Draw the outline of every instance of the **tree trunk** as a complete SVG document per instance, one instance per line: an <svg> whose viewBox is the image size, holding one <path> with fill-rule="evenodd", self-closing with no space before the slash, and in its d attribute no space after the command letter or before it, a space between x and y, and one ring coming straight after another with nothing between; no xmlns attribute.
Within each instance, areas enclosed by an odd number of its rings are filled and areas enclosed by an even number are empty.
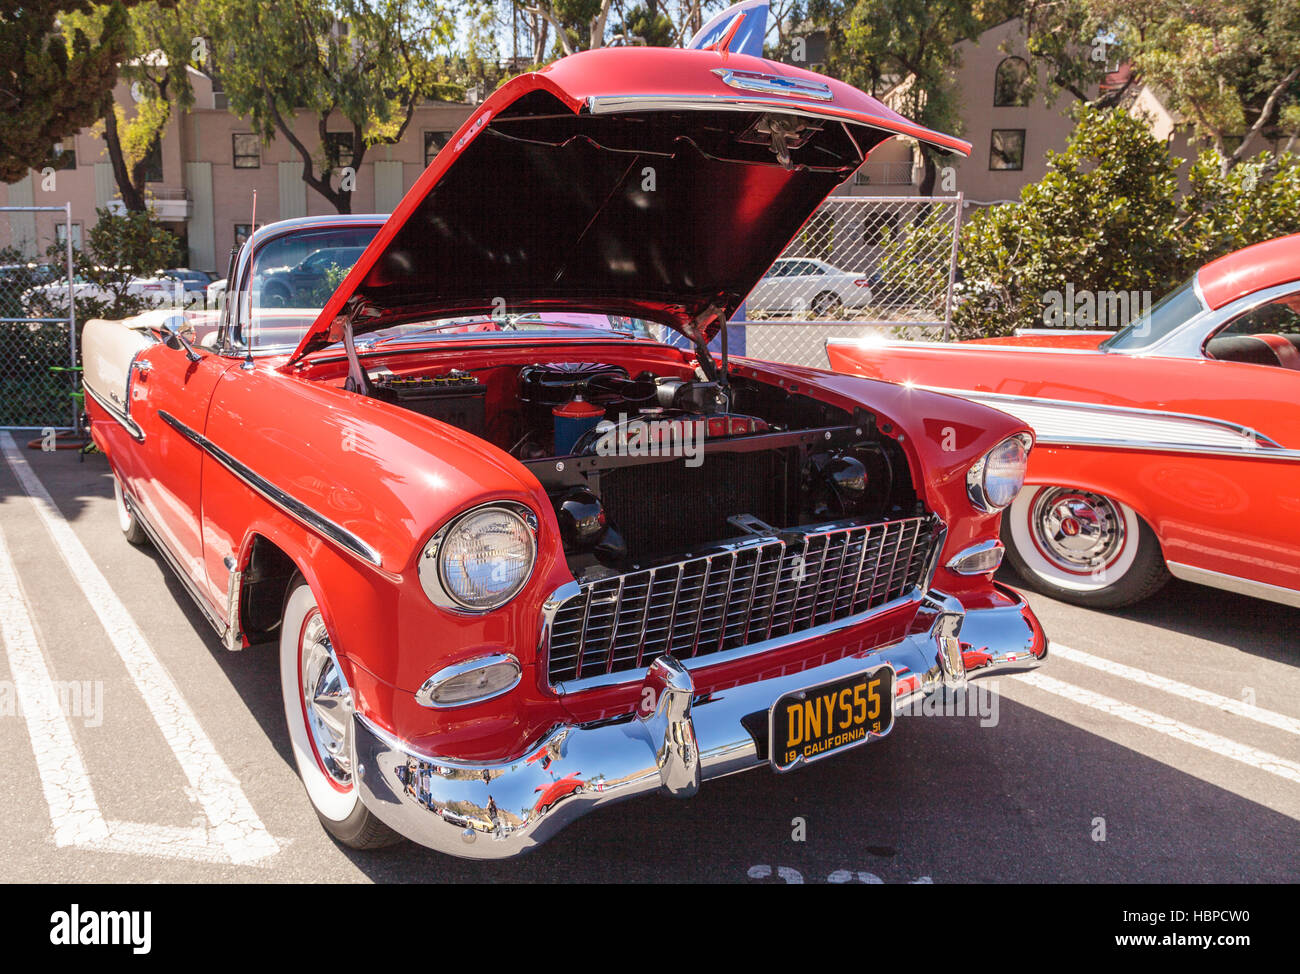
<svg viewBox="0 0 1300 974"><path fill-rule="evenodd" d="M918 187L918 196L927 197L933 195L934 186L937 180L938 170L937 164L930 152L922 149L923 173L921 181Z"/></svg>
<svg viewBox="0 0 1300 974"><path fill-rule="evenodd" d="M129 211L142 212L147 209L142 187L133 180L133 174L126 164L118 131L115 107L111 102L103 117L104 123L104 140L107 146L115 180L125 208ZM142 168L138 163L135 170Z"/></svg>

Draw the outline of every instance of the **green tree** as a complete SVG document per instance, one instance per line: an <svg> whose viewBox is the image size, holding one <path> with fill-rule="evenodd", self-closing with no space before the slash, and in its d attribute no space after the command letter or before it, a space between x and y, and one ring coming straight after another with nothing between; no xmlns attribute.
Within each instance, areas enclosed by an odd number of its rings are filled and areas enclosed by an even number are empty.
<svg viewBox="0 0 1300 974"><path fill-rule="evenodd" d="M192 6L185 0L140 0L128 12L118 79L128 83L132 101L130 113L110 98L104 104L97 128L105 143L118 191L125 209L138 212L147 209L146 186L150 165L175 112L182 112L194 103L189 70L193 60L202 63L204 42L196 38ZM107 33L107 15L101 8L84 13L71 13L64 18L65 30L74 29L96 38Z"/></svg>
<svg viewBox="0 0 1300 974"><path fill-rule="evenodd" d="M963 280L981 296L960 306L953 316L958 335L1004 334L1040 319L1046 295L1071 284L1079 291L1159 289L1170 277L1170 266L1176 251L1170 235L1176 215L1177 164L1165 144L1156 140L1142 121L1126 113L1081 106L1075 109L1077 125L1063 153L1048 152L1048 173L1041 181L1022 188L1019 201L978 211L963 227L959 260Z"/></svg>
<svg viewBox="0 0 1300 974"><path fill-rule="evenodd" d="M443 58L452 40L452 20L436 0L280 0L196 0L197 22L210 49L209 73L223 84L232 112L248 118L265 141L282 136L300 156L303 180L341 213L350 213L354 174L372 145L400 142L420 101L463 97L463 89L448 80ZM316 115L317 139L303 139L294 122L302 111Z"/></svg>
<svg viewBox="0 0 1300 974"><path fill-rule="evenodd" d="M52 147L98 119L111 98L120 62L126 51L127 7L135 0L122 0L98 5L88 0L25 0L0 7L0 181L15 182L30 170L52 164ZM96 10L102 11L102 29L93 37L78 29L61 30L60 18L64 15L89 14Z"/></svg>
<svg viewBox="0 0 1300 974"><path fill-rule="evenodd" d="M1123 110L1076 106L1077 125L1063 154L1049 153L1047 176L1022 190L1019 201L976 212L962 230L958 259L968 299L953 314L958 337L1009 334L1014 328L1041 325L1048 296L1072 286L1076 292L1147 292L1155 300L1208 261L1249 244L1300 231L1300 161L1295 156L1264 153L1224 173L1217 153L1209 149L1189 168L1187 193L1179 196L1178 169L1184 162L1171 154L1168 145L1152 136L1146 124Z"/></svg>
<svg viewBox="0 0 1300 974"><path fill-rule="evenodd" d="M1215 3L1189 3L1184 0L1149 0L1139 6L1115 0L1029 0L1025 17L1030 51L1053 64L1052 81L1084 99L1089 85L1100 81L1101 63L1128 62L1137 81L1153 86L1169 109L1189 121L1196 135L1219 152L1221 170L1225 173L1255 150L1249 140L1256 134L1285 139L1289 150L1300 136L1300 0L1237 0ZM1097 60L1098 47L1110 48L1104 61ZM1101 98L1113 102L1117 91Z"/></svg>
<svg viewBox="0 0 1300 974"><path fill-rule="evenodd" d="M960 94L956 89L955 70L961 62L955 45L978 35L1004 16L1006 3L973 3L968 0L809 0L807 18L813 23L827 25L829 45L827 72L876 96L892 93L891 104L906 117L933 129L959 134L961 130ZM924 173L920 189L921 196L932 193L942 152L923 146Z"/></svg>
<svg viewBox="0 0 1300 974"><path fill-rule="evenodd" d="M161 226L149 212L128 211L120 215L99 207L94 224L88 230L82 247L73 251L73 271L78 281L91 286L91 293L76 297L76 314L79 321L97 318L121 319L136 314L150 306L145 296L129 293L129 286L135 278L153 276L162 269L176 266L180 259L177 238ZM44 316L61 316L67 313L66 291L51 287L28 312L39 311ZM61 265L66 252L56 244L48 252L49 261Z"/></svg>

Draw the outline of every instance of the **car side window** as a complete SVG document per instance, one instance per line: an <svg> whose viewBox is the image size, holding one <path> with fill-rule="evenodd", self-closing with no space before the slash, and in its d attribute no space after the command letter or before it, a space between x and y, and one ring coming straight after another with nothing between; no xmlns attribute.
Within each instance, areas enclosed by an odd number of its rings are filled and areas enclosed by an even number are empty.
<svg viewBox="0 0 1300 974"><path fill-rule="evenodd" d="M1239 315L1218 331L1205 345L1205 353L1212 359L1266 365L1300 371L1300 289L1257 306Z"/></svg>

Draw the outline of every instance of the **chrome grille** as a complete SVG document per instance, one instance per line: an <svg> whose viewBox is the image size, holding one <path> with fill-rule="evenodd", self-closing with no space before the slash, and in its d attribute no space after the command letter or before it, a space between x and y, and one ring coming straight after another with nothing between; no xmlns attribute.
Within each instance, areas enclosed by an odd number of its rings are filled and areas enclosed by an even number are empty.
<svg viewBox="0 0 1300 974"><path fill-rule="evenodd" d="M642 669L664 652L683 660L721 652L801 631L881 606L921 585L938 535L936 518L920 517L867 525L841 526L737 544L724 550L578 585L577 592L548 607L547 662L549 681L555 685Z"/></svg>

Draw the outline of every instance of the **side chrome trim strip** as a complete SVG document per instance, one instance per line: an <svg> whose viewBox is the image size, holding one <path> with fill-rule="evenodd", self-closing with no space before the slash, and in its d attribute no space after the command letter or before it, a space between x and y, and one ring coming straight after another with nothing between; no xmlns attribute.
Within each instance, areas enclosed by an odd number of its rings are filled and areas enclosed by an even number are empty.
<svg viewBox="0 0 1300 974"><path fill-rule="evenodd" d="M1073 410L1157 417L1163 419L1178 419L1202 423L1225 429L1253 439L1264 447L1281 448L1280 444L1250 427L1235 422L1197 414L1182 413L1141 407L1113 405L1046 398L1013 394L954 389L955 388L917 385L916 388L970 399L1021 402L1036 405L1065 407Z"/></svg>
<svg viewBox="0 0 1300 974"><path fill-rule="evenodd" d="M98 393L83 379L82 385L83 391L113 419L120 425L138 442L144 442L145 434L140 428L130 417L115 406Z"/></svg>
<svg viewBox="0 0 1300 974"><path fill-rule="evenodd" d="M381 558L375 550L355 535L317 512L261 476L218 446L165 411L160 410L158 414L161 419L215 459L247 485L300 523L376 567L381 567Z"/></svg>
<svg viewBox="0 0 1300 974"><path fill-rule="evenodd" d="M1300 450L1284 447L1271 438L1245 425L1208 416L1156 410L1139 407L1118 406L938 387L917 385L917 389L955 396L997 408L997 403L1022 404L1027 406L1052 408L1073 412L1179 421L1203 425L1219 432L1228 432L1240 437L1243 443L1238 447L1222 444L1188 442L1184 443L1149 439L1068 435L1035 428L1036 442L1041 445L1084 446L1130 450L1144 450L1261 460L1300 461Z"/></svg>
<svg viewBox="0 0 1300 974"><path fill-rule="evenodd" d="M1166 566L1171 574L1183 580L1299 608L1300 608L1300 591L1175 562L1169 561Z"/></svg>
<svg viewBox="0 0 1300 974"><path fill-rule="evenodd" d="M956 342L945 342L898 339L878 340L832 336L825 339L825 346L838 346L864 348L890 348L894 347L947 352L967 352L1026 353L1060 355L1084 355L1093 356L1106 354L1102 349L1048 348L1032 346L998 345L978 345ZM877 323L877 328L887 323Z"/></svg>

